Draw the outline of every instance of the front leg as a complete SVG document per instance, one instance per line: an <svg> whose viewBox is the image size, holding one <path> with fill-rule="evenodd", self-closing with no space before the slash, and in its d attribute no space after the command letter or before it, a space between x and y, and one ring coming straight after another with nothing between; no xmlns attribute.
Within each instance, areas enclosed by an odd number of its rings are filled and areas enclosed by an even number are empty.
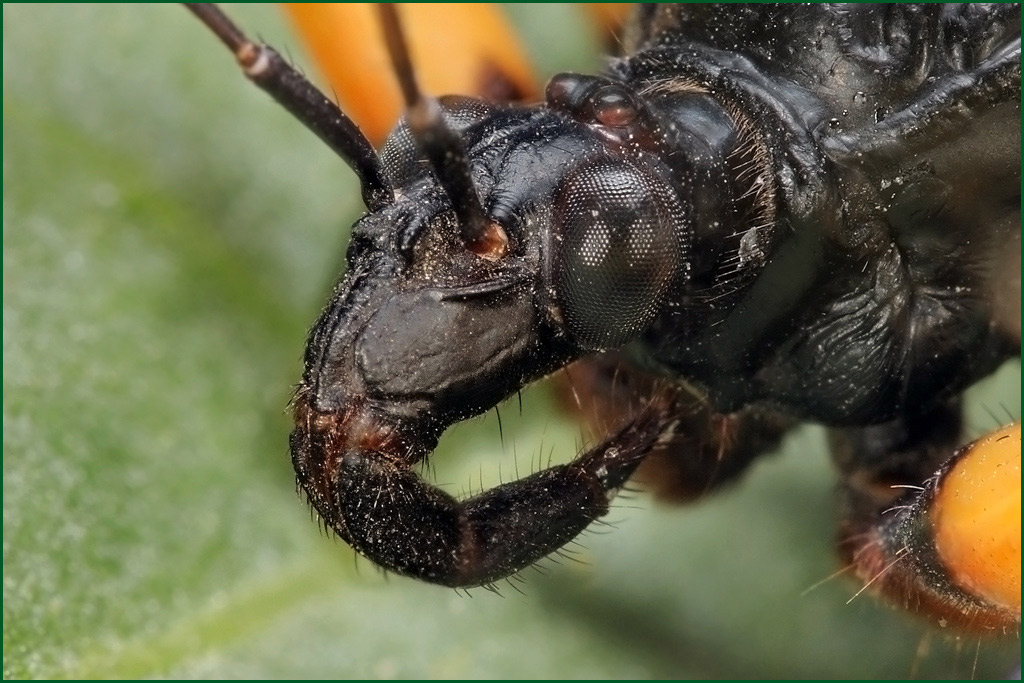
<svg viewBox="0 0 1024 683"><path fill-rule="evenodd" d="M674 502L691 502L736 481L757 458L775 450L795 421L768 410L750 408L730 414L719 413L695 390L678 387L676 400L678 425L670 439L665 439L639 467L635 479L660 500ZM626 415L636 414L646 396L654 395L665 382L663 378L639 369L619 352L610 352L580 360L569 366L560 377L560 392L564 403L586 423L593 434L607 433L608 425L618 424Z"/></svg>
<svg viewBox="0 0 1024 683"><path fill-rule="evenodd" d="M636 416L602 443L566 465L555 466L518 481L493 488L463 502L421 480L407 463L384 446L376 450L351 449L339 454L331 421L303 419L301 403L297 412L298 427L291 437L300 484L321 516L359 552L387 570L444 585L469 587L490 584L524 569L572 540L594 521L607 513L612 499L640 463L661 440L669 437L676 423L672 398L664 393L649 402Z"/></svg>

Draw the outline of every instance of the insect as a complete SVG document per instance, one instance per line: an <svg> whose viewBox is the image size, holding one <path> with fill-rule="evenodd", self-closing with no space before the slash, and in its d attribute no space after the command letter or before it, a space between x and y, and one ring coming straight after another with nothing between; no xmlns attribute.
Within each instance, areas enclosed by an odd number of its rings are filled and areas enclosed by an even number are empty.
<svg viewBox="0 0 1024 683"><path fill-rule="evenodd" d="M298 480L316 511L353 548L387 570L450 586L486 585L514 574L562 546L607 512L614 495L635 473L668 498L696 498L734 479L801 419L831 426L845 509L840 552L864 583L913 609L972 628L1015 628L1019 622L1019 426L959 452L961 392L1019 352L1019 259L1020 207L1019 6L900 6L659 7L640 10L627 35L626 54L601 75L559 74L550 81L540 106L510 106L469 98L429 99L418 90L394 10L381 11L408 112L379 155L355 124L271 49L252 42L220 12L205 5L194 10L235 54L247 75L329 144L358 173L368 213L353 228L347 270L309 337L290 448ZM572 364L570 382L582 413L612 430L575 460L460 501L423 481L413 470L451 424L485 412L519 388ZM997 512L956 512L980 453L983 461L997 460ZM978 529L958 531L978 519L996 538L977 556Z"/></svg>

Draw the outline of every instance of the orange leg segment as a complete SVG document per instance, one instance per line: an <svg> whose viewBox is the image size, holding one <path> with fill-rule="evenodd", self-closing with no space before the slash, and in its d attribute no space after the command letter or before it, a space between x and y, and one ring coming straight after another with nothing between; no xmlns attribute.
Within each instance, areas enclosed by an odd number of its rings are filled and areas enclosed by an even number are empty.
<svg viewBox="0 0 1024 683"><path fill-rule="evenodd" d="M591 22L599 33L607 51L611 54L616 55L621 54L623 28L634 5L633 3L583 3L583 7Z"/></svg>
<svg viewBox="0 0 1024 683"><path fill-rule="evenodd" d="M1018 423L991 433L967 447L941 480L936 494L932 513L936 550L956 584L971 593L1019 614L1021 602L1021 429Z"/></svg>
<svg viewBox="0 0 1024 683"><path fill-rule="evenodd" d="M489 4L407 4L401 6L402 17L420 87L429 95L466 94L497 101L507 101L535 98L537 90L532 71L510 24L498 8ZM375 11L368 3L344 4L284 4L285 11L339 100L342 109L355 121L374 144L378 146L397 121L402 109L400 91L391 69Z"/></svg>
<svg viewBox="0 0 1024 683"><path fill-rule="evenodd" d="M610 32L617 32L625 22L632 5L631 3L585 3L586 9L596 23L604 29Z"/></svg>
<svg viewBox="0 0 1024 683"><path fill-rule="evenodd" d="M957 450L948 447L959 431L958 406L950 406L917 418L848 432L836 439L838 462L846 473L844 490L846 508L840 536L840 551L862 582L912 611L928 614L941 624L952 623L973 630L1012 632L1020 628L1021 562L1021 440L1020 423L1009 425Z"/></svg>

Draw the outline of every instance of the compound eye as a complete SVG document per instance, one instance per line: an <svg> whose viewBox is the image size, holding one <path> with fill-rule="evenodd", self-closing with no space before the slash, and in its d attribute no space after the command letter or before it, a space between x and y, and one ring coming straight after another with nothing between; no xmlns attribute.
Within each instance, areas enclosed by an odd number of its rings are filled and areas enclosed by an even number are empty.
<svg viewBox="0 0 1024 683"><path fill-rule="evenodd" d="M635 104L629 92L620 85L607 85L600 88L592 97L592 103L596 120L603 125L613 127L623 127L628 125L636 119L638 112Z"/></svg>
<svg viewBox="0 0 1024 683"><path fill-rule="evenodd" d="M672 211L673 201L664 185L629 165L607 163L583 168L572 174L560 188L556 204L554 281L565 323L574 339L583 349L596 350L620 346L635 338L655 316L684 256L687 239L678 211Z"/></svg>

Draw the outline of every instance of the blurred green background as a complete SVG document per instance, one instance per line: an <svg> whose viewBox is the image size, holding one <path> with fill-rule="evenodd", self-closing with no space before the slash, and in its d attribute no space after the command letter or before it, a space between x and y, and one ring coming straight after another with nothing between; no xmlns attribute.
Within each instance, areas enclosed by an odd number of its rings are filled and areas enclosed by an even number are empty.
<svg viewBox="0 0 1024 683"><path fill-rule="evenodd" d="M731 492L689 509L655 507L644 495L624 502L611 513L618 529L585 539L580 563L548 564L548 576L527 572L524 590L462 594L379 573L338 542L321 535L295 491L285 442L289 427L284 408L299 372L305 334L341 265L348 226L361 211L351 175L320 143L241 77L224 48L184 10L174 6L3 6L3 65L3 675L10 677L784 677L981 677L1005 675L1019 660L1019 639L994 641L936 631L863 595L847 604L857 587L840 578L808 590L833 572L834 478L817 429L802 429ZM435 458L439 477L454 492L486 485L550 452L567 461L576 449L578 428L559 414L543 386L503 411L504 447L492 412L447 434ZM594 68L598 43L572 7L518 5L510 8L544 77L561 68ZM1020 364L1012 364L974 393L970 423L977 433L1020 411ZM246 28L306 60L274 6L227 8Z"/></svg>

